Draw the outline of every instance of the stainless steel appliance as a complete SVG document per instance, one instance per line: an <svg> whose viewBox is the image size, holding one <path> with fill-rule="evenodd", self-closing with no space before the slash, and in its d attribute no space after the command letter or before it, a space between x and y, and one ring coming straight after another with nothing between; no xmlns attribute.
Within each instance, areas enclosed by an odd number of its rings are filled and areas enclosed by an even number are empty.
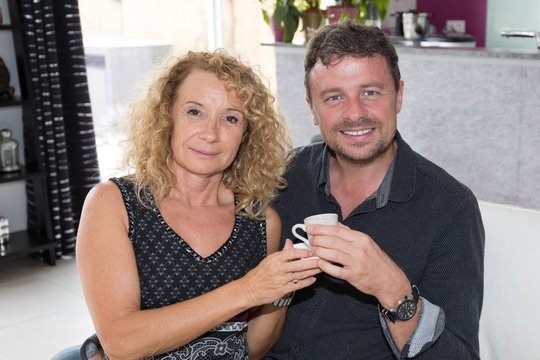
<svg viewBox="0 0 540 360"><path fill-rule="evenodd" d="M405 39L413 40L417 39L421 39L425 34L427 29L428 23L428 17L432 14L425 12L410 11L408 12L404 12L401 14L403 30L403 35Z"/></svg>

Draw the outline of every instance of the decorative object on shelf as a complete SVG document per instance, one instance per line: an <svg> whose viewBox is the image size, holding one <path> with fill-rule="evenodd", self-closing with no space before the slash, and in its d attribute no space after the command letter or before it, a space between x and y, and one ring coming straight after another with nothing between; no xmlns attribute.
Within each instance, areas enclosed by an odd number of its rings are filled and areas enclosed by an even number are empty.
<svg viewBox="0 0 540 360"><path fill-rule="evenodd" d="M7 218L3 217L0 216L0 244L5 244L9 242L10 235L9 226L9 222Z"/></svg>
<svg viewBox="0 0 540 360"><path fill-rule="evenodd" d="M306 42L309 40L309 34L312 29L317 29L325 24L326 18L326 12L320 8L321 0L303 0L300 5L299 8L302 14L302 20L303 26L302 30L304 33L304 38Z"/></svg>
<svg viewBox="0 0 540 360"><path fill-rule="evenodd" d="M10 75L8 70L2 58L0 58L0 99L5 100L10 100L12 97L14 93L14 88L9 86L10 79Z"/></svg>
<svg viewBox="0 0 540 360"><path fill-rule="evenodd" d="M18 147L19 145L17 141L11 138L12 132L10 129L5 128L0 130L0 172L12 172L17 171L21 169L19 162L18 153Z"/></svg>
<svg viewBox="0 0 540 360"><path fill-rule="evenodd" d="M273 12L271 16L267 9L263 8L262 11L264 21L271 27L274 33L275 42L292 42L294 35L298 28L299 24L299 20L302 14L295 4L295 0L274 0L272 10ZM264 0L258 0L263 5L267 2Z"/></svg>

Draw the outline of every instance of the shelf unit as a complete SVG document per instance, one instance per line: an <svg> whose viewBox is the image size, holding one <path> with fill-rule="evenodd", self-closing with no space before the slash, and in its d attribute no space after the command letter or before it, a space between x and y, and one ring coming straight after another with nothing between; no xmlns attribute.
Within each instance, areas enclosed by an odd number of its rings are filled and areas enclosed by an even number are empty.
<svg viewBox="0 0 540 360"><path fill-rule="evenodd" d="M6 101L0 101L0 111L6 107L21 107L24 138L25 165L20 171L5 173L0 172L0 185L12 182L23 181L34 188L35 196L34 201L36 205L38 216L36 223L28 226L26 230L11 232L9 242L0 245L0 261L32 254L35 258L38 252L43 253L43 260L50 265L55 265L55 250L56 243L52 234L52 221L50 213L47 191L47 176L39 146L36 119L36 112L33 97L32 85L30 75L29 60L25 50L25 39L21 22L20 1L16 0L9 0L8 4L11 24L0 24L0 32L10 32L12 36L15 60L17 64L17 69L9 69L10 72L17 71L21 95ZM26 200L21 199L21 204Z"/></svg>

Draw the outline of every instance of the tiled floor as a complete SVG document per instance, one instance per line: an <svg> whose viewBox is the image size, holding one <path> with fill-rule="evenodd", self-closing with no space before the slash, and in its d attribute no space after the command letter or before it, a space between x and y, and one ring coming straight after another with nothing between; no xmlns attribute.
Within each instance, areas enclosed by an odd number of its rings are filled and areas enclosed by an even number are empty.
<svg viewBox="0 0 540 360"><path fill-rule="evenodd" d="M82 343L86 337L93 333L93 326L84 301L77 271L75 259L58 259L56 266L49 266L30 258L20 258L0 263L0 360L13 360L42 359L47 360L63 348Z"/></svg>

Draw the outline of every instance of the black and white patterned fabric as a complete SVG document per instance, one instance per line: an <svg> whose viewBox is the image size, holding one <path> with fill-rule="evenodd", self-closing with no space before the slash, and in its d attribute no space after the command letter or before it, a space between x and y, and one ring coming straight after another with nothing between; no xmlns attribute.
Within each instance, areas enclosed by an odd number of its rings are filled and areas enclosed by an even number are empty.
<svg viewBox="0 0 540 360"><path fill-rule="evenodd" d="M197 253L176 233L167 225L160 212L153 203L150 208L144 207L137 201L133 184L122 178L113 178L121 191L129 218L129 236L134 248L140 280L141 298L141 309L150 309L162 307L199 296L241 277L257 265L266 255L266 221L253 220L236 214L234 228L227 241L213 254L204 258ZM246 339L247 323L247 314L241 314L211 330L197 339L172 352L149 358L149 359L248 359L248 352Z"/></svg>
<svg viewBox="0 0 540 360"><path fill-rule="evenodd" d="M19 3L25 35L26 50L31 72L31 82L30 97L35 99L36 125L39 131L40 150L45 163L53 236L57 242L56 256L73 255L75 250L76 232L84 199L90 188L100 181L96 147L87 81L78 5L76 0L57 1L47 0L20 0ZM27 187L29 229L34 227L44 209L38 209L32 200L38 190L33 188L31 183Z"/></svg>

